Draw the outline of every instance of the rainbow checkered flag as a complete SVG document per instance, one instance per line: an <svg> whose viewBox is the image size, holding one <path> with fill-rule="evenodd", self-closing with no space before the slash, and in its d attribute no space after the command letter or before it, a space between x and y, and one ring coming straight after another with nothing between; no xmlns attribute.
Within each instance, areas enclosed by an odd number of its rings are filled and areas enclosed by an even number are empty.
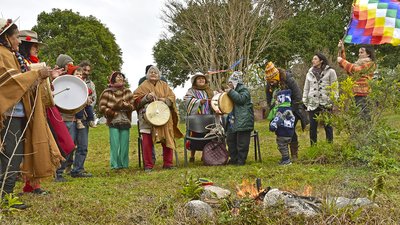
<svg viewBox="0 0 400 225"><path fill-rule="evenodd" d="M372 44L376 45L389 43L395 46L400 45L400 2L396 0L356 0L353 6L353 10L352 17L349 28L343 42L357 44Z"/></svg>

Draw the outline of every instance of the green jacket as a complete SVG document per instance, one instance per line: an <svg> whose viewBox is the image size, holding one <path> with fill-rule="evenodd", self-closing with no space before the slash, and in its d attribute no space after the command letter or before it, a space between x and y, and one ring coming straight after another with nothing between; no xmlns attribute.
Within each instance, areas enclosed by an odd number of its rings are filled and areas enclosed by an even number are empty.
<svg viewBox="0 0 400 225"><path fill-rule="evenodd" d="M249 91L244 85L239 83L235 89L231 89L228 93L228 95L232 100L234 104L233 111L229 114L227 123L228 127L228 132L247 131L252 131L254 128L254 117L253 104L251 100L251 96Z"/></svg>

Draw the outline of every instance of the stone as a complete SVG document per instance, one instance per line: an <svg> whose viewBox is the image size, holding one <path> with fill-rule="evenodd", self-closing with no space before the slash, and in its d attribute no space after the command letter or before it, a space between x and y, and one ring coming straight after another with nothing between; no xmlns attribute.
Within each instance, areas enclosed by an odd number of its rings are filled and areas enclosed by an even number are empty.
<svg viewBox="0 0 400 225"><path fill-rule="evenodd" d="M322 205L320 200L314 197L298 196L288 192L281 191L277 189L272 189L265 195L263 203L264 207L274 207L282 203L288 210L290 214L296 215L301 214L307 217L311 217L317 215L321 211L320 208Z"/></svg>
<svg viewBox="0 0 400 225"><path fill-rule="evenodd" d="M199 200L192 200L185 205L186 211L186 215L189 217L199 219L209 219L213 217L214 213L212 208L211 207L211 206L204 202Z"/></svg>
<svg viewBox="0 0 400 225"><path fill-rule="evenodd" d="M223 199L228 197L232 194L231 193L229 190L221 188L217 186L209 185L205 186L204 185L204 190L202 196L203 199L212 199L216 198L219 199Z"/></svg>

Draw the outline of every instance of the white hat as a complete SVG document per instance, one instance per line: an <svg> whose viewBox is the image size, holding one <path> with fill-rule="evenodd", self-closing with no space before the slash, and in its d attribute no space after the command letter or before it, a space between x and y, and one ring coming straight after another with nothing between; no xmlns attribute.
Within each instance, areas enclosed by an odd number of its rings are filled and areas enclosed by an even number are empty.
<svg viewBox="0 0 400 225"><path fill-rule="evenodd" d="M14 20L10 19L8 19L0 18L0 35L1 35L13 25L19 18L18 16L18 18Z"/></svg>
<svg viewBox="0 0 400 225"><path fill-rule="evenodd" d="M192 85L193 85L196 79L196 78L200 76L205 78L207 83L208 77L209 76L202 74L204 73L198 72L197 72L191 77L191 81Z"/></svg>

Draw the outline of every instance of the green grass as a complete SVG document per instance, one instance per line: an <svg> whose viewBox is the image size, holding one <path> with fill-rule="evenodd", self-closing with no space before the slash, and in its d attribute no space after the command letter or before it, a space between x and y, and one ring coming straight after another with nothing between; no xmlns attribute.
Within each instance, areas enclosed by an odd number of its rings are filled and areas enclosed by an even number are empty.
<svg viewBox="0 0 400 225"><path fill-rule="evenodd" d="M257 177L261 178L263 187L269 186L298 193L302 193L306 186L312 186L313 190L312 195L323 198L327 196L362 197L367 197L367 190L373 186L374 171L365 167L350 167L343 163L339 164L309 164L301 161L290 166L280 167L278 163L280 156L275 144L275 135L267 130L267 122L258 122L255 127L260 133L261 147L263 163L255 162L253 146L251 143L247 164L241 167L231 166L208 167L201 164L200 159L201 153L197 153L196 162L187 167L183 167L183 139L177 140L180 165L176 170L162 170L161 146L157 145L157 160L155 170L151 173L146 173L138 167L137 146L137 126L131 128L130 153L130 168L125 170L112 171L109 166L109 155L108 128L102 125L95 129L90 129L89 154L84 168L93 174L94 178L72 178L67 175L68 183L54 183L50 178L43 181L42 187L52 193L46 196L34 196L27 193L20 198L25 202L33 206L27 210L10 215L4 215L0 222L6 224L195 224L199 222L183 216L184 204L188 201L180 194L186 174L196 177L206 177L211 179L216 185L230 190L235 194L235 188L244 178L254 182ZM284 210L272 212L268 210L257 209L261 216L256 213L245 216L224 220L220 218L230 213L218 211L215 220L204 222L211 224L217 223L240 224L248 223L269 224L343 224L351 221L356 224L393 224L400 223L400 212L399 208L400 198L398 174L392 174L387 177L383 192L378 194L376 201L380 208L363 210L359 217L353 218L352 213L340 211L325 212L316 218L290 217ZM299 132L299 140L301 140L300 157L305 156L309 145L308 132ZM14 192L20 192L22 188L22 183L18 182ZM340 142L340 137L335 136L335 142ZM325 134L319 133L320 140ZM180 130L184 130L183 124Z"/></svg>

